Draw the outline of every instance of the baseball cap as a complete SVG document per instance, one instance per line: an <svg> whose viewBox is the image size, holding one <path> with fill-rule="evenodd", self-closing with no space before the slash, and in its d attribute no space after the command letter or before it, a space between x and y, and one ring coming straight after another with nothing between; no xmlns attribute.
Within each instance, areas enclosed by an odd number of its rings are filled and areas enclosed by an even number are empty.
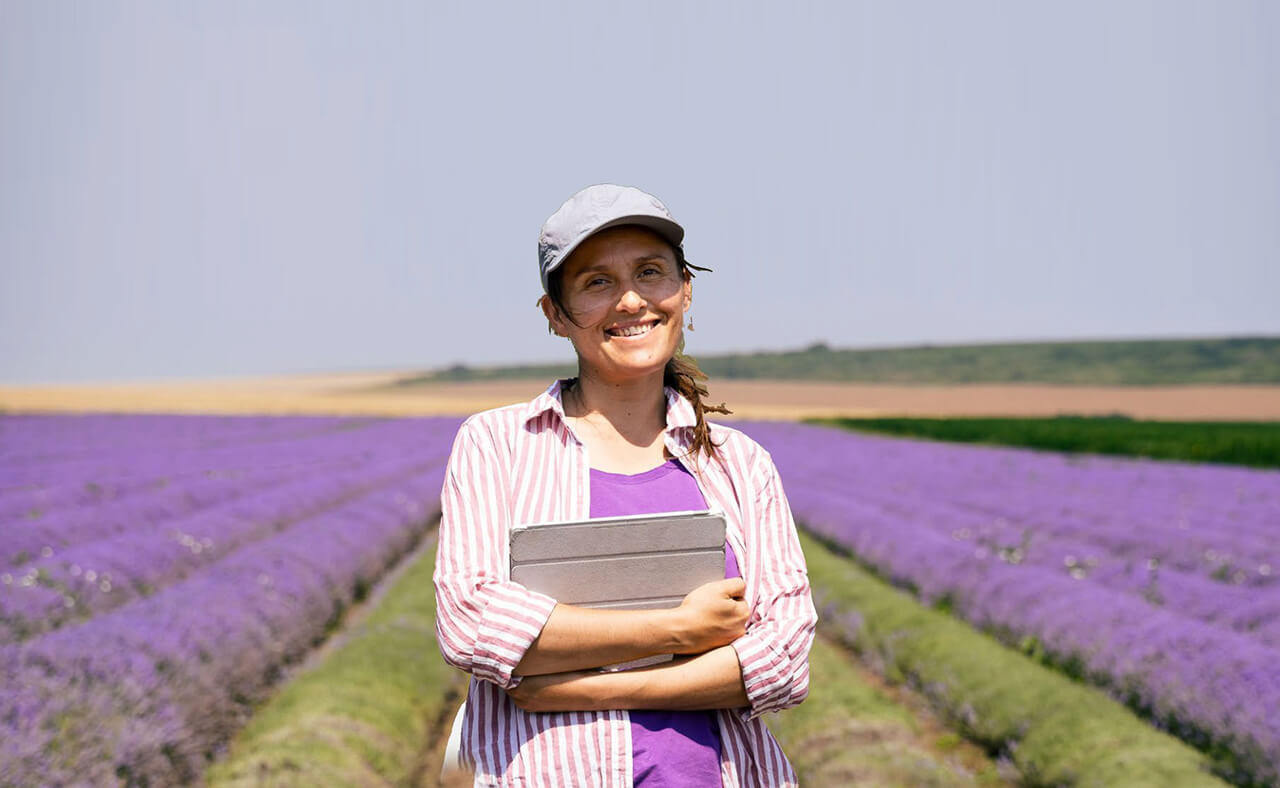
<svg viewBox="0 0 1280 788"><path fill-rule="evenodd" d="M594 184L574 193L543 225L539 236L538 249L540 272L543 290L547 292L549 274L560 266L574 249L590 236L609 227L627 224L641 225L656 232L675 247L681 248L684 231L661 202L655 197L634 187L611 184Z"/></svg>

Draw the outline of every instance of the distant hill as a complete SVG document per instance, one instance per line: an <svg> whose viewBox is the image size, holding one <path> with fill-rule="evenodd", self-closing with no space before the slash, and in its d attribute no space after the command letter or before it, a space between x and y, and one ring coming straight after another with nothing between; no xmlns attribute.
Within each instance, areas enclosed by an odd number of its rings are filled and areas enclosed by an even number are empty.
<svg viewBox="0 0 1280 788"><path fill-rule="evenodd" d="M694 356L703 370L712 378L798 380L933 384L980 383L1046 383L1092 385L1280 384L1280 336L1209 339L1044 342L867 349L836 349L819 342L801 350ZM576 374L575 365L564 363L479 368L459 365L402 379L397 385L411 385L426 382L560 377Z"/></svg>

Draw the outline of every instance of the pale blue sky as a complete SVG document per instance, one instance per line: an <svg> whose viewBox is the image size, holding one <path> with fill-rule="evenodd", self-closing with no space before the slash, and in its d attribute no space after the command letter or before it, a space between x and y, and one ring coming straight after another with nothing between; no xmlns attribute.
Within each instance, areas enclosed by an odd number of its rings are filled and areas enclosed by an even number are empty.
<svg viewBox="0 0 1280 788"><path fill-rule="evenodd" d="M637 3L0 2L0 382L160 379L570 359L568 344L549 336L537 309L536 230L573 190L603 180L637 185L659 196L686 227L688 258L717 270L695 280L689 353L797 347L821 339L837 347L1062 338L1280 334L1280 6L1267 2L856 3L653 2Z"/></svg>

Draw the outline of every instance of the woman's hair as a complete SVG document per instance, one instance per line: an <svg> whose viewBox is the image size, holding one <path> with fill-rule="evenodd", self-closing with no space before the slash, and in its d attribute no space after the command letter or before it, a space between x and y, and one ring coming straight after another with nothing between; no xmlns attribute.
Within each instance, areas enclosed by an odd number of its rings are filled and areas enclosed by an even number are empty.
<svg viewBox="0 0 1280 788"><path fill-rule="evenodd" d="M705 402L708 391L703 382L708 379L692 357L683 354L684 342L683 336L674 354L667 362L664 371L664 385L674 389L692 404L696 417L691 451L695 456L700 450L710 459L719 459L717 452L718 446L712 442L709 426L704 418L707 411L727 415L732 413L723 402L718 405ZM547 294L553 305L568 319L578 325L576 321L564 304L562 274L564 269L562 265L554 270L548 278ZM684 277L693 278L695 270L709 272L713 269L695 265L687 261L681 248L672 246L677 264L677 272L683 281Z"/></svg>

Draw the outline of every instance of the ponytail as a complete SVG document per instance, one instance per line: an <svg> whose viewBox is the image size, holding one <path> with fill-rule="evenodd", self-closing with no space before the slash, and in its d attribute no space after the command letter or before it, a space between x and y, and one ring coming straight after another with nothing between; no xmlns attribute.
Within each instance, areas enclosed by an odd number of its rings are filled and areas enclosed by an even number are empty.
<svg viewBox="0 0 1280 788"><path fill-rule="evenodd" d="M700 450L709 459L721 459L717 452L719 447L711 441L710 429L704 414L710 412L728 415L732 413L722 401L719 405L709 404L702 399L708 395L707 387L701 382L707 380L707 376L699 367L694 359L684 354L684 339L682 338L674 355L668 361L664 370L664 384L674 389L690 402L696 415L691 452L695 457ZM712 269L691 264L686 260L682 247L674 247L678 269L682 276L694 277L694 270L710 272Z"/></svg>
<svg viewBox="0 0 1280 788"><path fill-rule="evenodd" d="M705 414L711 412L728 415L732 413L723 402L718 405L707 403L702 400L709 393L706 387L701 381L706 381L707 377L692 358L684 355L681 348L668 361L664 370L664 384L674 389L692 404L696 417L696 421L690 454L696 456L699 451L703 452L709 459L721 459L717 453L718 446L712 442L709 426L706 421Z"/></svg>

